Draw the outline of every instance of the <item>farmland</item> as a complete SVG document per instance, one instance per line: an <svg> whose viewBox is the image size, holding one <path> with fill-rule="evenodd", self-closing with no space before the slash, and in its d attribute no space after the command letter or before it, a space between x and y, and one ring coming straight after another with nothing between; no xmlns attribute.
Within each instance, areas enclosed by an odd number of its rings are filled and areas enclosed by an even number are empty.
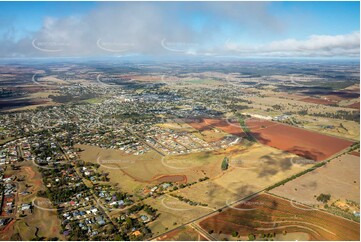
<svg viewBox="0 0 361 242"><path fill-rule="evenodd" d="M181 228L180 228L166 234L156 239L156 241L201 241L207 241L207 239L205 238L194 229L188 226L186 226Z"/></svg>
<svg viewBox="0 0 361 242"><path fill-rule="evenodd" d="M332 194L332 200L336 200L340 199L344 200L349 199L360 203L360 198L359 193L360 185L359 170L360 166L359 159L357 156L346 154L332 160L324 166L282 186L276 188L271 192L281 196L286 197L290 199L294 198L298 201L302 201L302 199L308 200L314 200L316 195L321 193Z"/></svg>
<svg viewBox="0 0 361 242"><path fill-rule="evenodd" d="M240 137L245 135L242 129L237 121L233 121L231 122L225 119L208 119L204 118L206 119L201 119L197 122L192 122L188 123L188 124L197 129L201 131L208 130L210 130L214 128L219 129L229 134L235 135Z"/></svg>
<svg viewBox="0 0 361 242"><path fill-rule="evenodd" d="M327 99L313 98L303 98L305 99L300 99L300 101L307 102L311 103L320 104L328 105L335 104L335 102Z"/></svg>
<svg viewBox="0 0 361 242"><path fill-rule="evenodd" d="M359 224L354 222L319 211L310 209L302 205L293 206L289 200L282 199L268 194L261 194L223 211L219 214L213 215L199 222L201 227L219 240L226 238L234 240L239 239L246 239L250 236L258 239L267 238L271 238L279 240L288 240L292 239L301 240L359 240Z"/></svg>
<svg viewBox="0 0 361 242"><path fill-rule="evenodd" d="M290 126L269 121L251 118L251 119L246 120L246 124L250 129L253 137L262 143L288 152L293 153L306 158L318 161L322 161L343 150L350 146L354 142L325 135L324 135Z"/></svg>
<svg viewBox="0 0 361 242"><path fill-rule="evenodd" d="M300 177L297 179L289 182L270 191L273 194L317 208L329 209L339 215L356 220L358 220L358 218L352 214L359 209L360 199L360 166L359 157L353 155L345 154L332 160L324 166ZM324 203L317 200L320 194L330 194L330 200Z"/></svg>
<svg viewBox="0 0 361 242"><path fill-rule="evenodd" d="M148 199L144 201L160 210L160 215L157 221L151 224L151 228L158 233L163 233L176 227L179 221L185 222L207 214L222 207L228 206L234 202L245 197L261 190L267 187L275 181L280 181L312 166L312 164L293 164L292 159L300 159L297 156L277 150L273 148L259 144L251 144L242 150L237 150L229 151L229 168L222 172L220 168L223 159L220 156L218 161L213 164L208 164L218 173L206 173L211 178L204 182L199 183L186 188L171 192L170 195L180 196L199 203L208 205L204 207L198 206L189 206L186 202L181 202L169 196L161 196L158 201Z"/></svg>
<svg viewBox="0 0 361 242"><path fill-rule="evenodd" d="M299 127L304 128L304 129L321 133L328 135L334 136L345 139L350 139L356 141L359 139L360 128L358 123L353 121L336 119L324 117L306 116L297 115L293 118L300 123Z"/></svg>
<svg viewBox="0 0 361 242"><path fill-rule="evenodd" d="M110 63L68 64L45 64L26 71L37 73L34 80L19 67L18 74L10 75L6 69L0 75L7 80L21 84L21 90L6 86L8 81L3 82L2 93L10 98L1 98L5 107L0 119L0 168L1 182L6 188L2 210L1 239L18 240L22 239L117 240L345 240L358 239L359 203L359 111L356 105L359 101L359 87L353 65L343 67L335 77L326 77L309 70L312 66L298 64L305 68L296 70L304 74L289 74L296 72L293 66L261 63L225 63L218 67L203 62L196 66L186 64L144 65L128 64L116 67ZM326 65L329 72L335 67Z"/></svg>

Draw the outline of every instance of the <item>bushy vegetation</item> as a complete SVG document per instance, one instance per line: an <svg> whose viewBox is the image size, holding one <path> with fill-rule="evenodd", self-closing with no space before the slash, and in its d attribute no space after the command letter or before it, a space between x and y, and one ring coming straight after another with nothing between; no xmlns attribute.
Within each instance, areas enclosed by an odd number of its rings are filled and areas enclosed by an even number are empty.
<svg viewBox="0 0 361 242"><path fill-rule="evenodd" d="M221 167L221 168L223 171L228 169L229 164L228 159L229 158L225 157L222 162Z"/></svg>
<svg viewBox="0 0 361 242"><path fill-rule="evenodd" d="M316 199L321 202L326 203L330 200L331 196L330 194L325 194L321 193Z"/></svg>
<svg viewBox="0 0 361 242"><path fill-rule="evenodd" d="M237 116L240 124L241 129L242 127L243 133L244 131L247 135L247 139L251 141L256 142L257 140L251 135L251 131L250 130L247 126L245 122L245 118L247 118L243 115L239 115Z"/></svg>
<svg viewBox="0 0 361 242"><path fill-rule="evenodd" d="M360 149L360 142L354 142L356 143L352 144L349 150L350 151L352 151Z"/></svg>
<svg viewBox="0 0 361 242"><path fill-rule="evenodd" d="M171 194L169 195L173 197L174 197L181 201L186 203L192 206L198 206L196 205L207 207L208 205L208 204L197 202L195 202L189 199L179 195Z"/></svg>

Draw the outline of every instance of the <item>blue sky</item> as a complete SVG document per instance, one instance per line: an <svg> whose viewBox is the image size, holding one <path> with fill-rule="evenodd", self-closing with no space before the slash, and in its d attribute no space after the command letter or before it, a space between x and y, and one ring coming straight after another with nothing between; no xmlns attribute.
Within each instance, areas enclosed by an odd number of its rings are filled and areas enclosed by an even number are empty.
<svg viewBox="0 0 361 242"><path fill-rule="evenodd" d="M276 2L271 5L270 10L274 12L289 22L290 26L289 31L290 35L300 37L315 34L324 34L333 35L342 34L354 31L360 28L360 2L344 2Z"/></svg>
<svg viewBox="0 0 361 242"><path fill-rule="evenodd" d="M70 16L80 16L84 15L89 11L96 8L97 2L0 2L1 15L0 16L0 21L13 26L18 32L17 37L24 36L30 31L36 31L41 29L43 22L45 17L54 17L58 18ZM5 32L8 26L1 24L1 32Z"/></svg>
<svg viewBox="0 0 361 242"><path fill-rule="evenodd" d="M154 36L149 41L173 40L173 47L176 39L180 42L196 43L204 49L188 49L183 52L213 53L215 50L223 52L225 42L232 43L233 49L244 50L249 55L252 50L257 50L256 55L260 53L286 51L279 47L283 43L287 43L299 45L299 49L314 49L312 36L322 36L326 36L332 46L339 49L332 54L356 54L349 49L345 52L338 51L343 46L334 44L335 40L345 43L352 43L348 39L356 40L359 35L360 24L360 2L295 2L211 3L195 2L169 3L161 2L153 3L75 2L0 2L0 41L7 41L10 51L15 52L19 49L24 49L24 53L12 53L4 50L0 55L37 55L33 50L26 54L26 46L16 47L19 43L24 42L26 38L32 39L47 38L44 32L44 25L48 34L52 38L61 36L62 40L72 38L72 42L78 42L94 38L94 40L104 39L104 35L109 39L125 42L129 45L131 35L133 41L132 46L141 46L137 51L141 53L146 53L148 44L140 44L138 40L151 35L148 30L153 30ZM99 50L86 52L82 50L78 55L97 55ZM113 25L111 21L103 18L114 18L114 30L108 25ZM160 30L154 27L148 28L146 24L159 25ZM78 28L88 28L82 32L73 32ZM325 55L326 46L320 46L324 49L319 53ZM126 30L120 33L118 26ZM279 42L276 47L273 42ZM315 40L320 42L319 37ZM155 50L152 46L148 48Z"/></svg>

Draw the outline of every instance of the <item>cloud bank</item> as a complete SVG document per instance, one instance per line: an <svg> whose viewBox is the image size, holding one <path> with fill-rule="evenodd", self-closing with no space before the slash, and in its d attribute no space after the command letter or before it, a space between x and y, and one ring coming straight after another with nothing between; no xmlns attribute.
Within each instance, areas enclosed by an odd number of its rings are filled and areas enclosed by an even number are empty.
<svg viewBox="0 0 361 242"><path fill-rule="evenodd" d="M243 54L252 54L264 56L292 56L309 57L316 56L322 57L343 56L358 57L360 54L360 32L353 32L353 33L342 35L313 35L305 40L289 39L279 41L275 41L263 45L253 46L238 44L235 42L227 41L225 48L232 52L234 51Z"/></svg>
<svg viewBox="0 0 361 242"><path fill-rule="evenodd" d="M223 2L162 3L140 2L135 3L121 2L119 3L100 3L98 7L87 14L80 17L73 16L60 18L46 17L43 22L41 29L35 32L28 33L26 37L15 39L12 26L0 38L0 57L53 57L76 56L120 56L132 54L157 55L186 55L215 56L219 55L252 56L261 56L324 57L352 57L359 56L360 50L360 36L359 32L342 35L329 36L325 35L314 35L304 40L290 39L275 41L261 45L247 45L239 44L236 38L232 39L224 31L224 26L233 26L233 37L245 33L261 38L267 36L285 32L287 27L282 20L272 14L268 9L269 3L257 2Z"/></svg>

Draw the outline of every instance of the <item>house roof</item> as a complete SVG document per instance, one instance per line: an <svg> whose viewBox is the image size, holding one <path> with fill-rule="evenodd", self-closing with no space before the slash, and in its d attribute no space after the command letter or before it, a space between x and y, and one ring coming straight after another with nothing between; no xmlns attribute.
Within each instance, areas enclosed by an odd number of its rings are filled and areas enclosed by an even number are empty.
<svg viewBox="0 0 361 242"><path fill-rule="evenodd" d="M142 235L141 234L141 233L138 229L136 232L135 230L132 234L136 236Z"/></svg>

